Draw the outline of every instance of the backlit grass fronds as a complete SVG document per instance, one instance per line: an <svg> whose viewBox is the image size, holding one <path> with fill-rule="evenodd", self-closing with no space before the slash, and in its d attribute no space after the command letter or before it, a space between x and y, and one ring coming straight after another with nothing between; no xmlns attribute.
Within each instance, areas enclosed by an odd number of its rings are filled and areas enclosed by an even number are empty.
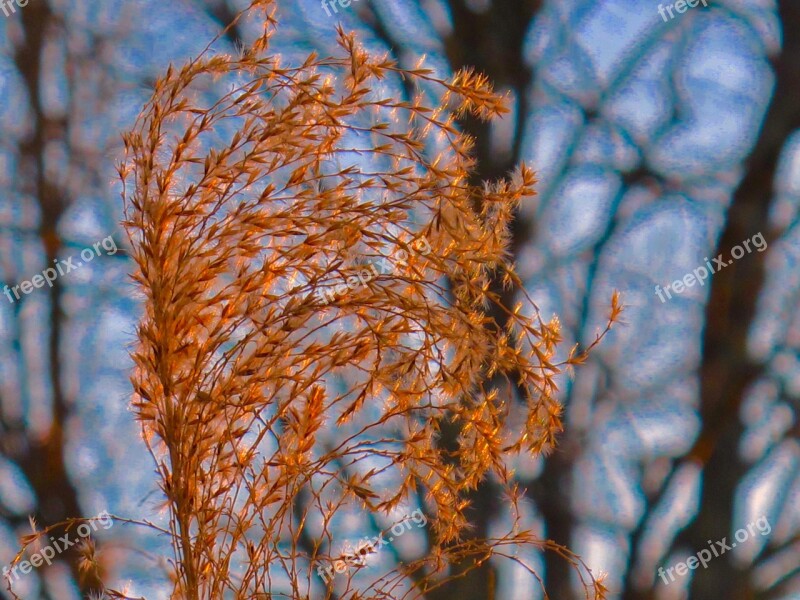
<svg viewBox="0 0 800 600"><path fill-rule="evenodd" d="M134 407L155 460L172 517L176 598L416 598L447 579L446 564L471 555L482 561L516 542L548 546L520 528L497 540L465 540L467 493L489 476L511 488L505 458L509 452L540 452L551 446L562 425L554 378L565 365L553 362L560 338L557 321L546 323L502 304L494 282L521 287L509 259L510 223L515 205L534 194L535 175L524 164L506 181L475 188L469 182L474 163L471 140L457 129L454 118L462 111L493 119L507 110L484 77L466 71L444 81L422 67L406 72L386 58L369 56L350 34L338 30L340 52L334 57L309 56L302 64L287 65L268 48L275 25L271 1L254 2L247 14L264 22L264 34L236 56L203 56L161 78L132 131L125 136L127 159L120 167L128 230L138 271L134 277L146 299L134 354ZM399 580L366 568L344 573L328 585L315 571L338 551L347 523L383 523L420 503L431 519L419 560L404 567ZM600 598L603 591L577 559L560 549L587 577L587 589ZM410 101L402 101L402 77L421 92ZM504 379L523 395L522 402L496 383ZM488 314L499 310L505 317L500 324ZM349 531L358 538L370 531Z"/></svg>

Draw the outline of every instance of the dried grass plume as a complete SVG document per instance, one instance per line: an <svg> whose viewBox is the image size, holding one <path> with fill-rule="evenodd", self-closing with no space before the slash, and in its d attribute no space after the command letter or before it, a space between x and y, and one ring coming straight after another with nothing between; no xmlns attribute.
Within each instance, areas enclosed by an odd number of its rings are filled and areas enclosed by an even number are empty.
<svg viewBox="0 0 800 600"><path fill-rule="evenodd" d="M582 362L585 351L560 364L553 359L560 340L557 321L542 322L531 302L506 308L493 281L522 290L509 256L510 224L516 204L534 194L535 174L524 164L507 180L477 187L469 183L474 166L471 140L456 128L461 112L493 119L507 110L484 77L465 70L445 81L423 67L404 71L385 57L370 56L349 33L338 30L339 54L288 65L268 48L276 25L271 1L259 1L239 17L263 24L263 33L236 56L205 54L161 78L132 131L125 136L127 159L120 167L128 230L138 270L134 278L145 297L132 378L135 410L158 471L170 513L175 565L174 598L413 598L448 582L447 565L471 556L477 564L491 556L512 556L517 544L531 544L560 553L575 565L592 597L603 598L603 587L573 554L517 526L492 541L467 538L467 493L489 477L506 487L512 510L518 494L505 458L517 452L539 453L551 447L562 424L554 379L566 365ZM386 574L367 567L342 573L329 585L317 576L316 566L336 559L344 515L365 514L380 524L420 502L429 518L426 547L418 559ZM410 101L402 100L401 78L417 93ZM443 425L458 432L452 445L445 443ZM371 267L389 260L390 272ZM503 313L502 325L488 314Z"/></svg>

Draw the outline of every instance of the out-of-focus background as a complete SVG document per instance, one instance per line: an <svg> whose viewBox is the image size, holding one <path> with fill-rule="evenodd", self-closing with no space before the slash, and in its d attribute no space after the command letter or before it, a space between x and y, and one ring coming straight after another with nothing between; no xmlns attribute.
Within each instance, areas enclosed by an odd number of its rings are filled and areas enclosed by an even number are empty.
<svg viewBox="0 0 800 600"><path fill-rule="evenodd" d="M472 65L510 95L512 114L492 126L468 120L464 125L475 137L480 178L498 178L523 159L539 173L538 195L520 210L514 246L520 272L545 318L558 313L567 342L591 342L604 321L613 288L623 292L626 325L616 328L584 368L562 383L567 428L551 456L514 465L525 494L528 526L578 552L593 570L606 572L610 599L800 599L800 269L800 3L796 0L458 0L352 0L349 6L317 0L278 0L280 24L272 48L290 64L311 52L334 53L337 23L358 33L365 46L413 68L421 59L443 76ZM8 564L18 549L17 536L30 531L29 514L45 525L70 517L112 514L166 523L153 465L129 408L128 359L140 306L130 280L115 162L121 158L121 132L131 126L159 73L196 55L246 6L245 0L28 0L0 0L0 285L7 286L0 297L0 563ZM152 558L170 552L165 540L120 523L99 532L108 577L127 584L130 595L163 599L170 588ZM539 586L515 562L491 562L448 594L460 600L534 600L543 597ZM50 567L36 569L14 586L24 598L73 599L90 588L66 553ZM520 559L535 567L554 600L584 597L567 563L554 555L521 550ZM473 495L475 534L488 536L510 518L496 489L488 482ZM682 575L675 566L719 541L737 547ZM230 53L253 32L236 25L214 47ZM703 273L717 256L729 265L698 283ZM33 277L55 267L63 271L49 280Z"/></svg>

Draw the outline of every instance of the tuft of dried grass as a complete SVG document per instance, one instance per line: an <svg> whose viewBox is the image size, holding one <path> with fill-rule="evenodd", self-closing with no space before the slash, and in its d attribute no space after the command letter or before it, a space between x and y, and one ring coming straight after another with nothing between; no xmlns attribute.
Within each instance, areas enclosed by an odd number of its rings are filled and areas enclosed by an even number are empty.
<svg viewBox="0 0 800 600"><path fill-rule="evenodd" d="M520 496L505 465L508 454L549 450L562 426L555 378L565 366L583 361L585 351L557 364L558 322L525 316L523 305L505 307L491 281L522 289L509 255L510 223L517 203L534 194L535 174L524 164L507 180L479 187L468 184L473 167L472 140L457 129L455 119L466 112L491 120L507 110L485 77L465 70L445 81L423 67L403 71L387 58L370 56L350 34L338 29L339 55L324 59L312 54L301 64L290 67L268 49L276 25L272 1L259 0L240 15L263 22L263 33L235 57L204 54L179 69L169 68L125 139L126 160L119 168L138 286L146 298L134 356L133 405L157 468L170 514L175 559L174 598L417 598L448 581L447 565L471 556L476 565L494 555L515 559L514 545L529 544L560 553L576 567L589 594L602 599L605 590L575 555L516 526L500 539L467 540L466 493L491 476L506 487L512 507ZM313 569L335 556L334 525L356 509L375 516L392 515L415 501L418 493L430 518L429 546L421 559L366 582L367 569L341 575L327 588ZM408 256L402 267L323 304L320 292L353 277L360 266L402 250ZM400 76L419 92L411 102L397 100L393 82ZM457 448L444 449L439 436L444 422L458 429ZM505 379L521 393L523 402L499 391L497 379ZM503 327L488 316L490 308L508 316ZM415 242L424 238L431 249L423 255Z"/></svg>

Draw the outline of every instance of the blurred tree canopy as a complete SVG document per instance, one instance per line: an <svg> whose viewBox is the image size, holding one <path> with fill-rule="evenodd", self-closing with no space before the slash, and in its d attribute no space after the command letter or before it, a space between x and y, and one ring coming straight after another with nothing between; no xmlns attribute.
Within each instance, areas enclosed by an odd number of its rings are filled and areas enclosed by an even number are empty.
<svg viewBox="0 0 800 600"><path fill-rule="evenodd" d="M375 53L387 52L406 69L423 63L445 77L468 65L487 75L511 99L512 113L493 125L465 118L461 126L476 139L477 180L504 177L522 159L538 174L537 197L522 206L514 226L513 253L528 290L546 320L558 313L566 343L590 343L604 323L612 289L623 292L626 326L616 328L587 365L560 381L566 429L549 457L511 465L525 493L528 526L577 552L593 569L607 571L611 598L630 600L653 598L797 598L800 594L800 407L799 220L800 178L800 7L795 0L712 0L664 22L652 0L358 0L329 17L318 0L280 0L274 49L289 59L333 52L338 21ZM0 21L0 279L12 286L112 234L120 249L14 302L0 296L0 563L9 563L33 513L42 524L108 511L164 521L150 461L128 408L131 343L142 300L132 292L114 165L121 153L120 132L130 127L161 71L199 53L246 3L238 0L185 0L169 3L146 0L35 0ZM134 544L163 552L163 541L116 525L107 538L106 568L130 584L131 595L158 596L166 588L149 563L126 550ZM542 594L522 566L490 560L440 598L534 600ZM82 580L69 553L24 579L23 597L72 598L96 588L97 581ZM773 528L666 587L656 570L674 565L764 515ZM751 253L665 303L654 292L761 232L769 249ZM521 549L518 557L541 575L552 599L569 600L583 594L567 565L557 555ZM473 492L474 535L487 537L511 518L490 479ZM237 23L213 51L232 52L257 33L250 23Z"/></svg>

